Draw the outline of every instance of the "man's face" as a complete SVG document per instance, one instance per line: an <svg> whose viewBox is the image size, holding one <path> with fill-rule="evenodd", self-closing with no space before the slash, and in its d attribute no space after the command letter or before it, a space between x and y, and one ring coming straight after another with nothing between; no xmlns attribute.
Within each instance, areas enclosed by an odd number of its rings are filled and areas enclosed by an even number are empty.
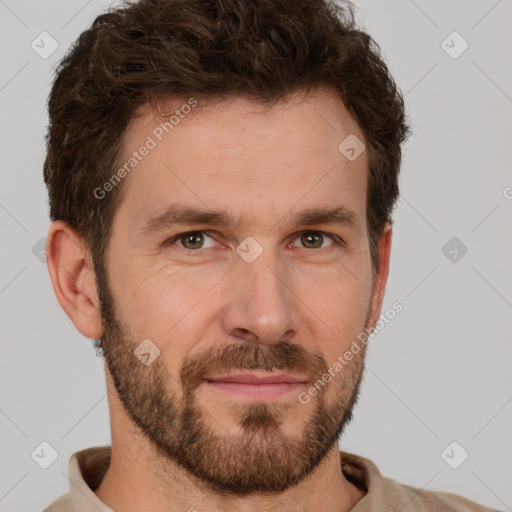
<svg viewBox="0 0 512 512"><path fill-rule="evenodd" d="M335 94L323 89L305 102L300 98L266 111L250 100L235 99L196 109L159 140L153 132L162 121L148 111L128 128L122 162L151 138L157 143L127 176L125 195L115 215L105 263L109 282L101 282L104 357L127 416L136 424L163 464L176 462L212 488L240 495L258 491L279 492L305 477L320 463L350 420L364 368L364 349L307 400L299 400L333 365L367 325L371 314L372 276L365 217L368 164L366 152L351 162L337 148L350 133L365 140L359 128ZM225 212L236 222L232 225L210 224L203 220L174 225L161 219L148 230L148 220L176 207ZM342 208L353 213L353 222L297 222L297 217L306 210ZM221 384L221 377L243 373L258 376L293 375L299 382L292 384ZM145 354L146 365L133 353L144 339Z"/></svg>

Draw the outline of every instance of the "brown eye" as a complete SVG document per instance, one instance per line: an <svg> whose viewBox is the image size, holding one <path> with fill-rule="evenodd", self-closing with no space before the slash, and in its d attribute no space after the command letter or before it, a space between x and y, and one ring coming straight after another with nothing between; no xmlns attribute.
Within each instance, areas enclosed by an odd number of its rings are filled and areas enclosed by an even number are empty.
<svg viewBox="0 0 512 512"><path fill-rule="evenodd" d="M306 247L311 248L316 248L320 247L323 240L322 236L317 234L313 232L307 232L301 235L301 241Z"/></svg>
<svg viewBox="0 0 512 512"><path fill-rule="evenodd" d="M203 231L196 231L192 232L188 232L179 234L166 241L165 246L176 246L179 251L193 253L201 253L200 249L206 249L213 248L215 244L215 240L210 235ZM210 246L205 246L205 239L207 238L211 239Z"/></svg>
<svg viewBox="0 0 512 512"><path fill-rule="evenodd" d="M200 249L204 241L203 239L203 235L198 232L194 232L181 235L179 239L185 249Z"/></svg>
<svg viewBox="0 0 512 512"><path fill-rule="evenodd" d="M322 232L312 231L306 231L301 234L300 239L302 247L313 249L322 248L322 244L326 238L333 240L333 237L327 234ZM333 243L332 244L326 247L330 247Z"/></svg>

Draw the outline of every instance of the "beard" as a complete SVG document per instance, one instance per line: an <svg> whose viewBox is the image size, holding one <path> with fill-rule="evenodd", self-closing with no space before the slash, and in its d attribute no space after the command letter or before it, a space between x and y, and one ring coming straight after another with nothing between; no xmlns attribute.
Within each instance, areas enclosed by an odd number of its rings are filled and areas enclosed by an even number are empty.
<svg viewBox="0 0 512 512"><path fill-rule="evenodd" d="M298 401L269 402L233 402L229 404L238 428L236 435L218 427L215 417L202 406L194 392L208 375L224 374L232 370L282 370L306 375L309 383L317 383L328 371L328 365L322 356L309 353L301 345L282 340L270 346L241 340L229 345L189 355L184 359L179 376L171 376L160 355L147 367L133 354L140 341L116 315L113 298L104 271L97 273L103 334L100 346L120 400L128 416L155 450L158 465L171 477L178 464L210 489L220 494L240 496L258 493L280 493L304 479L316 468L332 448L352 419L364 371L365 346L323 389L310 401L315 407L309 410ZM282 426L288 414L301 408L305 411L303 427L298 438L283 433ZM363 330L369 322L369 309Z"/></svg>

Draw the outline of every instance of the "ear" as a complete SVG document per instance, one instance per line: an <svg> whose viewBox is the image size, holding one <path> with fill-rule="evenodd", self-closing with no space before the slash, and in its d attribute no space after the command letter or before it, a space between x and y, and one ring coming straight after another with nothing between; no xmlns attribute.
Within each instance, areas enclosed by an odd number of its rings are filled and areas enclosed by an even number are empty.
<svg viewBox="0 0 512 512"><path fill-rule="evenodd" d="M80 333L91 339L100 339L102 334L100 312L96 284L96 280L90 254L82 238L66 223L62 221L55 221L50 225L46 249L46 259L54 291L59 303Z"/></svg>
<svg viewBox="0 0 512 512"><path fill-rule="evenodd" d="M372 306L372 311L370 320L368 325L368 329L373 329L379 319L388 276L392 236L392 226L390 223L386 223L382 234L378 242L379 258L379 268L375 276L373 285Z"/></svg>

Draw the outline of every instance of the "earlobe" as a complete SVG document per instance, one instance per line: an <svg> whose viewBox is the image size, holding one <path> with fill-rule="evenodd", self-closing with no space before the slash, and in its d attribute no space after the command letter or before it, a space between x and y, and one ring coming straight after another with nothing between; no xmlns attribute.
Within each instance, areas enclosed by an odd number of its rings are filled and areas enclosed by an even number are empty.
<svg viewBox="0 0 512 512"><path fill-rule="evenodd" d="M98 339L102 336L99 303L96 286L96 281L89 253L83 240L69 225L62 221L54 221L49 229L46 250L46 258L49 272L55 294L59 303L80 333L91 339Z"/></svg>

